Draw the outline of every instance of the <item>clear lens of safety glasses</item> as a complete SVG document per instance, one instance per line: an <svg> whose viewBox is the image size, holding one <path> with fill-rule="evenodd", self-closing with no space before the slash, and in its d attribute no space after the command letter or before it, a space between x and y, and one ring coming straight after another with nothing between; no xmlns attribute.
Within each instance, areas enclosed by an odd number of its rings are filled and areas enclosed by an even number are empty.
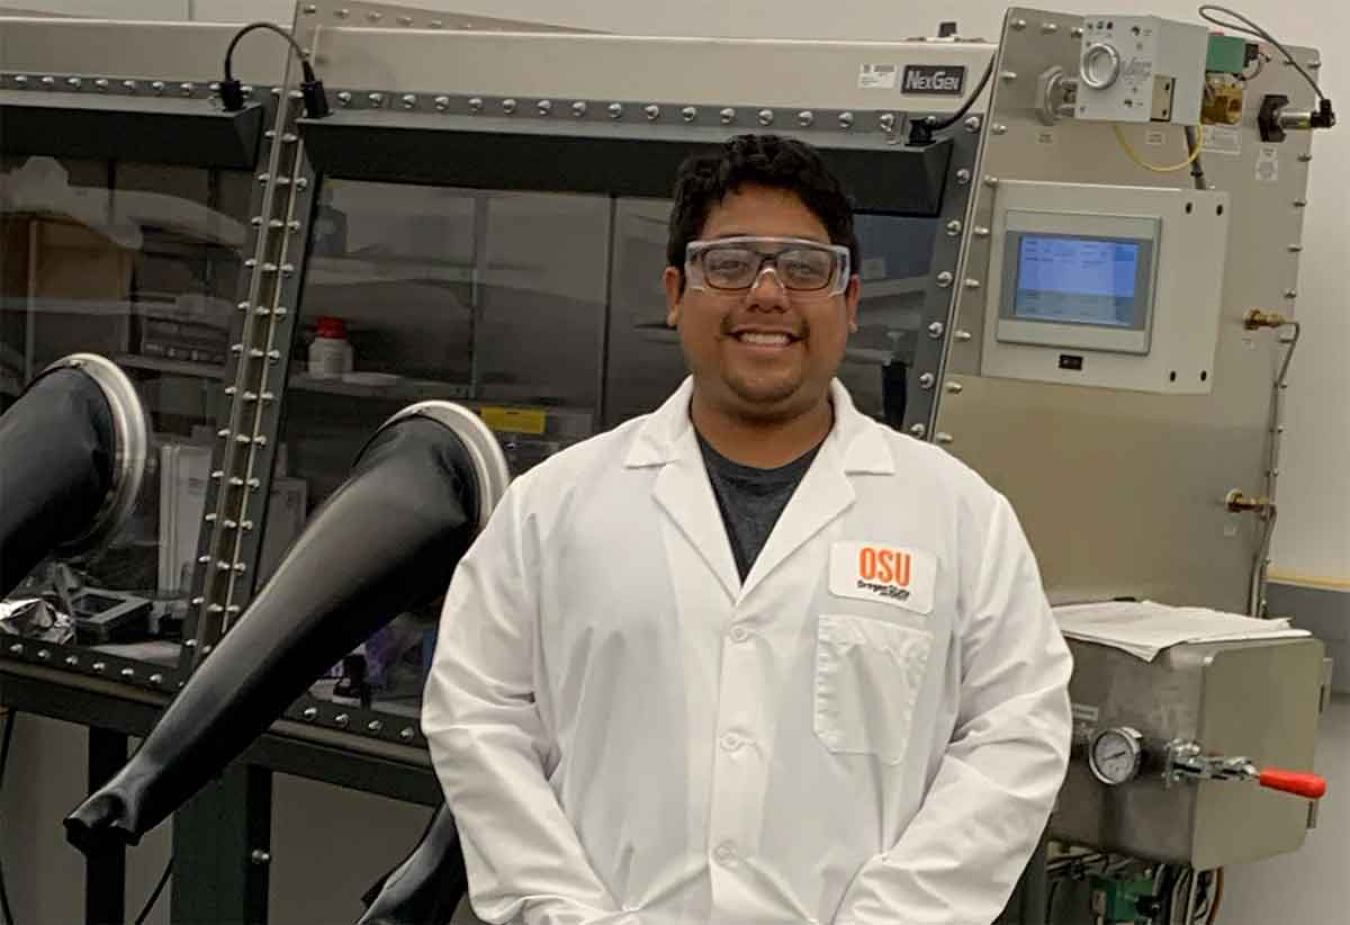
<svg viewBox="0 0 1350 925"><path fill-rule="evenodd" d="M849 253L846 247L793 238L745 236L689 243L686 253L686 275L691 288L730 292L745 291L754 285L766 266L772 266L780 283L793 295L832 296L845 292L849 277Z"/></svg>

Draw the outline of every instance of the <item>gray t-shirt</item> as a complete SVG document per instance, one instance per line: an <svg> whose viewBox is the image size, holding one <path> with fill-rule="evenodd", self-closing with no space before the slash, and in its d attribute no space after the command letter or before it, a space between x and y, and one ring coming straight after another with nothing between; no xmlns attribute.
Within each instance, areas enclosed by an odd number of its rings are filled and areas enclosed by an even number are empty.
<svg viewBox="0 0 1350 925"><path fill-rule="evenodd" d="M700 434L698 438L710 479L728 535L740 578L744 581L779 518L818 452L819 446L782 467L767 469L745 466L734 462L719 454Z"/></svg>

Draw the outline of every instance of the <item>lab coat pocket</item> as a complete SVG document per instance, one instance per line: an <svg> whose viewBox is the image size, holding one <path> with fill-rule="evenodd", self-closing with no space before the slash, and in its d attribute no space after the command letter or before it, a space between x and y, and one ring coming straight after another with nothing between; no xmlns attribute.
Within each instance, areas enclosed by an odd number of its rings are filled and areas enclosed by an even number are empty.
<svg viewBox="0 0 1350 925"><path fill-rule="evenodd" d="M844 615L821 615L818 622L814 700L814 731L824 746L833 753L871 755L888 764L899 764L904 761L911 735L915 706L921 689L932 644L932 635L926 631L875 619Z"/></svg>

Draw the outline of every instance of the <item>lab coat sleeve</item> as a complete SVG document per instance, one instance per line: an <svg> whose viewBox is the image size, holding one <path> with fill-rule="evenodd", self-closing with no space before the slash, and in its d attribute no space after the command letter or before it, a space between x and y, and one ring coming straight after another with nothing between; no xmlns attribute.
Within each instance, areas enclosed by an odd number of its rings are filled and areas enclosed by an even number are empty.
<svg viewBox="0 0 1350 925"><path fill-rule="evenodd" d="M614 900L598 878L546 778L544 759L550 748L535 700L533 677L538 614L533 579L537 573L521 512L519 481L506 494L487 527L456 568L444 605L435 655L424 697L422 723L435 769L460 832L472 903L477 916L489 923L523 922L527 925L588 925L619 920Z"/></svg>
<svg viewBox="0 0 1350 925"><path fill-rule="evenodd" d="M953 644L960 649L960 701L953 733L919 811L893 847L865 864L849 888L834 920L838 925L987 925L999 916L1041 835L1067 768L1072 724L1067 688L1073 664L1045 597L1034 558L1009 503L997 495L982 549L975 545L979 560Z"/></svg>

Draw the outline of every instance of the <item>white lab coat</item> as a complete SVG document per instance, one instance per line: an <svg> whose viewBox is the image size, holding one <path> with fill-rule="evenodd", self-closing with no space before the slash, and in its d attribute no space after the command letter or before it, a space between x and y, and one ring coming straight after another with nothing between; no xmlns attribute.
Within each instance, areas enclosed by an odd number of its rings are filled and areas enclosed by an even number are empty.
<svg viewBox="0 0 1350 925"><path fill-rule="evenodd" d="M860 413L836 381L832 430L742 585L688 414L689 380L660 410L560 453L513 483L486 529L453 574L422 714L433 762L460 828L474 909L485 921L549 925L614 922L654 925L832 922L841 925L987 925L998 915L1040 834L1067 766L1071 725L1067 688L1072 660L1049 611L1031 551L1007 501L947 453L886 428Z"/></svg>

